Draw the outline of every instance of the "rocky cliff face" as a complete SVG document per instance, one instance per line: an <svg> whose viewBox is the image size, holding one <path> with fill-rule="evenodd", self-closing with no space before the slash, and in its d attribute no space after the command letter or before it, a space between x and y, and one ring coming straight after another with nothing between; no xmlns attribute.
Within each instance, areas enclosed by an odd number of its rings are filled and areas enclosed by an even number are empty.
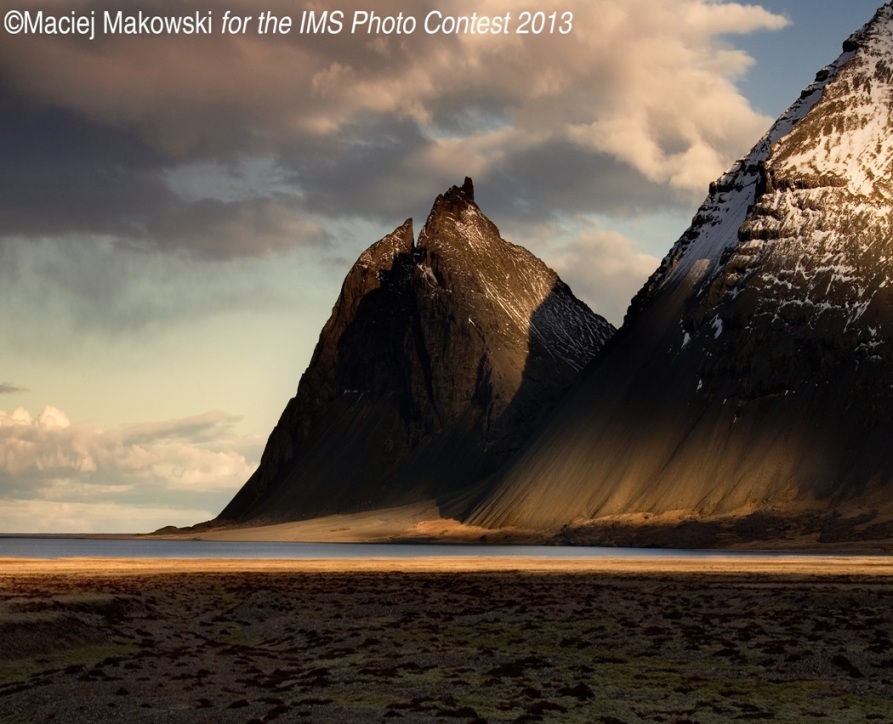
<svg viewBox="0 0 893 724"><path fill-rule="evenodd" d="M687 515L859 508L893 511L893 346L893 7L886 4L868 24L845 42L843 55L825 69L757 145L714 184L692 223L633 301L623 326L580 390L502 476L497 492L480 505L471 520L480 524L550 527L607 515L680 511Z"/></svg>
<svg viewBox="0 0 893 724"><path fill-rule="evenodd" d="M411 219L366 250L351 269L294 398L290 400L269 439L259 468L217 520L259 523L301 519L336 512L349 512L431 498L461 507L477 492L475 486L521 445L545 413L614 331L611 325L588 309L548 267L526 250L503 240L475 203L470 179L439 197L415 243Z"/></svg>

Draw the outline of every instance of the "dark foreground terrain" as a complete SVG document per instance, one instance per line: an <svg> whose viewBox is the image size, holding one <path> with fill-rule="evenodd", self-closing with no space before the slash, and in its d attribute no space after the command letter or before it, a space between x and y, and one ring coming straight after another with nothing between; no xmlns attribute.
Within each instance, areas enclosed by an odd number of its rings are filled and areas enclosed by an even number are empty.
<svg viewBox="0 0 893 724"><path fill-rule="evenodd" d="M510 562L503 568L438 562L394 572L389 562L309 564L298 562L253 563L159 562L157 566L89 561L67 563L0 562L0 721L347 721L448 719L453 721L710 722L742 720L856 722L893 720L893 578L885 558L861 567L790 566L723 564L649 567L559 564L552 570Z"/></svg>

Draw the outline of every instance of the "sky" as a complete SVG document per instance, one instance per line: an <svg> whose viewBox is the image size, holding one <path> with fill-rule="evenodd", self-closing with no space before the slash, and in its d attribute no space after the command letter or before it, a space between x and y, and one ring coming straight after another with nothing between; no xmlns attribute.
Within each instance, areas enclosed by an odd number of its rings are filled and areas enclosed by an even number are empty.
<svg viewBox="0 0 893 724"><path fill-rule="evenodd" d="M478 204L507 240L526 246L552 266L593 309L619 326L629 300L687 226L713 180L754 144L821 68L838 57L843 39L871 18L880 0L767 0L754 4L708 0L539 0L534 9L555 18L555 33L516 34L521 4L508 0L346 0L340 4L289 0L165 0L119 4L91 0L0 0L0 350L0 532L146 532L165 525L188 525L215 517L257 466L266 438L296 386L353 260L367 247L412 216L418 232L436 195L472 176ZM211 17L211 33L187 35L103 33L103 11ZM424 18L511 15L508 34L424 32ZM341 32L300 34L301 13L308 9L344 12ZM416 31L386 34L351 22L364 14L417 19ZM289 33L258 33L260 12L293 20ZM95 33L63 31L95 11ZM223 32L226 11L233 18L253 17L239 32ZM31 28L16 33L27 10Z"/></svg>

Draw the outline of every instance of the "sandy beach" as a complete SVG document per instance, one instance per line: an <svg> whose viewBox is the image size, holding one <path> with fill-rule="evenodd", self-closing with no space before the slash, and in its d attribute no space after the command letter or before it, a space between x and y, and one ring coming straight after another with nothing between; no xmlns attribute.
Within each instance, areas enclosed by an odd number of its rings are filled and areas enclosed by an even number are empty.
<svg viewBox="0 0 893 724"><path fill-rule="evenodd" d="M596 722L777 720L782 721L890 721L893 717L893 563L887 557L782 558L634 561L619 558L600 561L455 557L450 559L350 560L0 560L0 721L346 721L565 721Z"/></svg>

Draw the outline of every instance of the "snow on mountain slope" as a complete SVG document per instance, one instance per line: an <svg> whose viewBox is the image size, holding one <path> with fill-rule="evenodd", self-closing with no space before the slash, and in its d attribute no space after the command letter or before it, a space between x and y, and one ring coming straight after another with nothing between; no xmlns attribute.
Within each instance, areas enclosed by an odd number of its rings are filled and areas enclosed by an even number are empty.
<svg viewBox="0 0 893 724"><path fill-rule="evenodd" d="M737 241L737 232L753 207L756 197L764 192L765 165L775 146L789 135L810 112L823 95L829 83L836 78L839 68L853 58L854 53L851 48L818 73L815 80L757 143L747 156L739 160L715 182L710 185L709 194L693 219L690 227L675 244L643 288L633 299L628 315L634 316L638 309L659 289L668 284L686 279L691 283L713 274L723 253ZM853 44L848 40L847 48Z"/></svg>
<svg viewBox="0 0 893 724"><path fill-rule="evenodd" d="M725 376L738 380L736 385L721 384L726 394L747 400L761 395L794 393L810 380L816 386L837 384L844 367L854 392L875 397L873 378L879 362L890 363L890 287L893 280L893 198L893 120L890 113L893 95L893 7L884 6L871 24L847 41L847 51L835 65L819 74L824 87L820 101L775 143L759 170L758 195L732 243L728 244L698 291L699 304L682 316L683 333L696 340L703 328L735 330L735 334L708 350L713 357L739 358L733 365L704 364L715 385ZM760 375L745 374L743 359L767 367ZM741 348L754 350L742 359Z"/></svg>

